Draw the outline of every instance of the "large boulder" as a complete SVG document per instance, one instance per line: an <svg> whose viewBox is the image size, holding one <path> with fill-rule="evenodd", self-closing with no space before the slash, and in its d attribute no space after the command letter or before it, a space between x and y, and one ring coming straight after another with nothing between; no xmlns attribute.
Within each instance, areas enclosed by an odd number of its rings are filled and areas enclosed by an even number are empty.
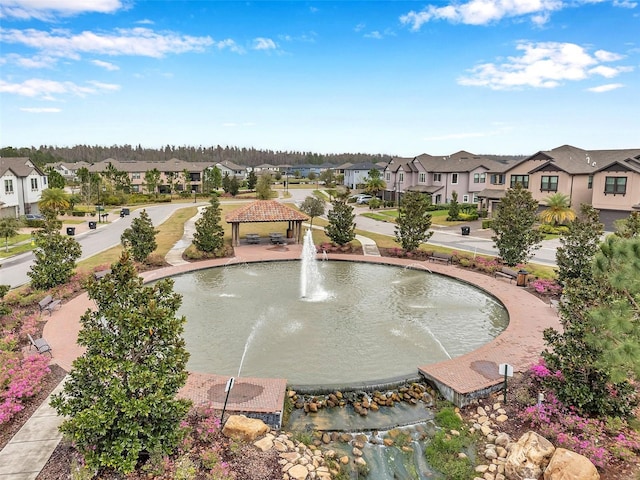
<svg viewBox="0 0 640 480"><path fill-rule="evenodd" d="M248 418L243 415L231 415L228 418L223 428L222 433L227 437L242 441L251 442L264 435L269 431L269 427L261 420Z"/></svg>
<svg viewBox="0 0 640 480"><path fill-rule="evenodd" d="M572 451L561 448L557 448L544 472L544 480L599 480L600 476L595 466L587 457Z"/></svg>
<svg viewBox="0 0 640 480"><path fill-rule="evenodd" d="M554 452L555 448L549 441L535 432L530 431L522 435L516 443L512 444L505 464L505 475L508 480L535 480L539 479L547 466Z"/></svg>

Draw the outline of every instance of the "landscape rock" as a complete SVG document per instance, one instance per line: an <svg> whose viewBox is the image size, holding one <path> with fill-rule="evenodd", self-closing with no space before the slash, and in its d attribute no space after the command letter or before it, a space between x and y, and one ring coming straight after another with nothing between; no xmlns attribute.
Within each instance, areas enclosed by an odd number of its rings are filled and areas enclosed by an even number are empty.
<svg viewBox="0 0 640 480"><path fill-rule="evenodd" d="M533 431L529 431L521 436L517 442L513 444L506 459L505 468L506 477L512 480L527 480L540 478L548 464L550 459L554 452L555 448L548 440Z"/></svg>
<svg viewBox="0 0 640 480"><path fill-rule="evenodd" d="M243 415L231 415L228 418L223 428L222 433L227 437L242 441L251 442L264 435L269 431L269 428L262 420L249 418Z"/></svg>
<svg viewBox="0 0 640 480"><path fill-rule="evenodd" d="M600 476L596 468L588 458L575 452L561 448L557 448L544 473L544 480L599 480Z"/></svg>

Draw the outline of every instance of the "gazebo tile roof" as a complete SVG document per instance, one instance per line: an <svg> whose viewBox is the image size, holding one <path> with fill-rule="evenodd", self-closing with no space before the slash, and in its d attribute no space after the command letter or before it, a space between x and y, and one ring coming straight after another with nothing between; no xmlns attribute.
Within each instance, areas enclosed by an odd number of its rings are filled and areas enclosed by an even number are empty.
<svg viewBox="0 0 640 480"><path fill-rule="evenodd" d="M225 220L229 223L273 222L288 221L305 221L310 220L308 216L276 200L259 200L233 211L226 215Z"/></svg>

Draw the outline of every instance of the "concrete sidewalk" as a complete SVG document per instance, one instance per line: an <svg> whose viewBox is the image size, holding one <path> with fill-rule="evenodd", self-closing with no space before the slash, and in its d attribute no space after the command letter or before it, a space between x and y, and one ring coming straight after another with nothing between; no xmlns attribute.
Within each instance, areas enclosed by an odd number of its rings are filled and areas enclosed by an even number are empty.
<svg viewBox="0 0 640 480"><path fill-rule="evenodd" d="M35 480L62 438L59 428L63 420L49 404L51 396L62 391L66 377L53 391L9 442L0 452L0 480Z"/></svg>

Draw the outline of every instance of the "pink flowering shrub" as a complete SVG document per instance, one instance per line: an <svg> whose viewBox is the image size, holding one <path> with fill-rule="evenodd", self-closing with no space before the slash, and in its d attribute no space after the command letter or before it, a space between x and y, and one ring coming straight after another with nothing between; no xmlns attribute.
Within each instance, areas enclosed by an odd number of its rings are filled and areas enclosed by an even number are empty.
<svg viewBox="0 0 640 480"><path fill-rule="evenodd" d="M601 468L611 464L612 460L617 459L628 461L632 460L637 461L640 450L640 437L634 432L621 434L607 441L607 424L601 420L592 418L586 418L576 414L572 408L568 408L559 402L552 393L548 393L543 403L526 408L519 416L541 435L554 443L556 447L562 447L576 452L585 456L591 460L595 466Z"/></svg>
<svg viewBox="0 0 640 480"><path fill-rule="evenodd" d="M500 263L494 258L487 258L478 256L474 260L476 268L484 272L488 273L492 273L496 271L500 268Z"/></svg>
<svg viewBox="0 0 640 480"><path fill-rule="evenodd" d="M9 421L15 414L23 409L23 401L38 393L41 389L42 380L50 371L47 357L40 355L32 355L22 358L18 352L0 352L0 425Z"/></svg>
<svg viewBox="0 0 640 480"><path fill-rule="evenodd" d="M559 295L562 291L562 286L556 283L555 280L543 279L537 279L530 283L533 289L538 293L542 294Z"/></svg>

